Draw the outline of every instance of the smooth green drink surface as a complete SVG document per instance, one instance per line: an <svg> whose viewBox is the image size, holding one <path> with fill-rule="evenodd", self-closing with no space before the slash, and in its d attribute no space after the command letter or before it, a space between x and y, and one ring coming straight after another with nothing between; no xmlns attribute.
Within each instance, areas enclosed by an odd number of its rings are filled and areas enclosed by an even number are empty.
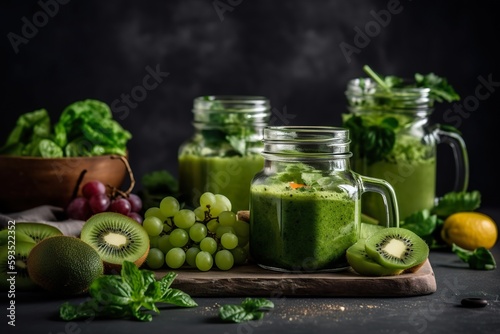
<svg viewBox="0 0 500 334"><path fill-rule="evenodd" d="M403 220L413 213L425 209L430 209L434 206L436 178L436 164L435 159L430 159L424 160L415 160L410 163L380 161L366 167L365 173L370 176L387 180L392 186L396 194L398 204L400 220ZM384 223L386 219L383 200L380 195L373 193L365 193L362 197L362 209L364 213Z"/></svg>
<svg viewBox="0 0 500 334"><path fill-rule="evenodd" d="M358 200L353 200L343 193L323 191L302 191L290 188L283 184L272 185L252 185L250 200L250 252L258 264L274 268L294 271L332 269L346 267L345 254L346 249L358 240L359 232L360 206Z"/></svg>
<svg viewBox="0 0 500 334"><path fill-rule="evenodd" d="M191 206L197 207L200 195L207 191L213 192L215 194L223 194L232 202L232 212L249 209L249 193L251 181L254 175L262 169L264 164L264 158L258 154L242 156L220 157L205 157L189 154L184 154L179 157L179 185L181 193L188 201Z"/></svg>

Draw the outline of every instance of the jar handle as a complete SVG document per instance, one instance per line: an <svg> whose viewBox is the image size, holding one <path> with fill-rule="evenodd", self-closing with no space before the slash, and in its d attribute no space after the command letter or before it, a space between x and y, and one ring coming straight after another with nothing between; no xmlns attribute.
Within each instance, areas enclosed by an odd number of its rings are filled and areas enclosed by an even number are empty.
<svg viewBox="0 0 500 334"><path fill-rule="evenodd" d="M361 195L366 192L375 192L381 195L385 206L386 216L386 227L399 227L399 213L396 195L394 190L390 183L382 179L370 177L359 175L362 184Z"/></svg>
<svg viewBox="0 0 500 334"><path fill-rule="evenodd" d="M434 131L435 137L438 144L443 143L448 144L451 148L454 156L456 172L455 173L455 182L453 191L457 192L461 192L466 191L468 187L469 177L469 170L468 155L465 143L462 137L458 133L444 130L438 126Z"/></svg>

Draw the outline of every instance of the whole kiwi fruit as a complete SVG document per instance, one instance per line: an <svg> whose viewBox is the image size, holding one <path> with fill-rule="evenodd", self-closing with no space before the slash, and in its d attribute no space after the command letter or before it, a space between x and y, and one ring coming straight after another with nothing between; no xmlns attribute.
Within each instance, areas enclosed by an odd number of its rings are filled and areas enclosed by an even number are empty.
<svg viewBox="0 0 500 334"><path fill-rule="evenodd" d="M104 273L104 268L103 263L99 255L95 249L83 241L76 237L68 236L52 236L43 240L38 243L32 248L27 261L28 274L32 281L44 289L58 295L78 295L87 292L92 282Z"/></svg>

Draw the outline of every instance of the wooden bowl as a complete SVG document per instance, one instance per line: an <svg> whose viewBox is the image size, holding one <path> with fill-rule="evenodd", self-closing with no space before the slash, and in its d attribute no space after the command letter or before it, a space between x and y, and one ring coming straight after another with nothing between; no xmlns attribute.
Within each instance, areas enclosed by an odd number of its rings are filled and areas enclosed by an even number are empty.
<svg viewBox="0 0 500 334"><path fill-rule="evenodd" d="M118 156L103 155L103 156L64 158L22 157L0 156L0 213L9 213L21 211L42 205L51 205L65 208L71 200L79 179L83 175L77 195L81 195L81 188L87 181L97 180L115 187L120 188L127 173L126 164Z"/></svg>

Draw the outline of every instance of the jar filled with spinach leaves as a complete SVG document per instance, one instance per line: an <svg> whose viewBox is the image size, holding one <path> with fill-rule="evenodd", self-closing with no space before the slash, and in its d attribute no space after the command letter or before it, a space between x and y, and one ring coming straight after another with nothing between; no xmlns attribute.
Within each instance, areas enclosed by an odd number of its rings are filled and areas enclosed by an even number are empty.
<svg viewBox="0 0 500 334"><path fill-rule="evenodd" d="M353 170L368 176L385 179L393 186L397 196L400 220L404 220L419 211L432 209L436 202L437 162L437 145L441 143L449 145L453 151L454 161L445 163L447 169L455 175L455 183L453 191L461 192L467 190L469 174L467 152L464 140L456 130L443 124L431 124L430 118L436 102L458 100L458 96L445 80L432 74L427 76L417 75L415 81L411 82L395 77L382 78L368 68L371 78L357 78L349 81L345 94L347 99L349 113L343 114L343 125L350 129L353 155L352 164ZM379 220L384 218L384 204L380 196L371 193L364 196L362 202L362 213Z"/></svg>
<svg viewBox="0 0 500 334"><path fill-rule="evenodd" d="M271 112L269 100L261 96L202 96L194 99L193 109L194 119L193 125L195 129L194 135L180 146L178 155L179 175L179 186L181 197L187 205L196 208L199 204L199 198L205 191L226 196L232 202L232 211L248 210L250 184L254 175L263 168L264 160L261 154L263 147L263 129L268 124Z"/></svg>

